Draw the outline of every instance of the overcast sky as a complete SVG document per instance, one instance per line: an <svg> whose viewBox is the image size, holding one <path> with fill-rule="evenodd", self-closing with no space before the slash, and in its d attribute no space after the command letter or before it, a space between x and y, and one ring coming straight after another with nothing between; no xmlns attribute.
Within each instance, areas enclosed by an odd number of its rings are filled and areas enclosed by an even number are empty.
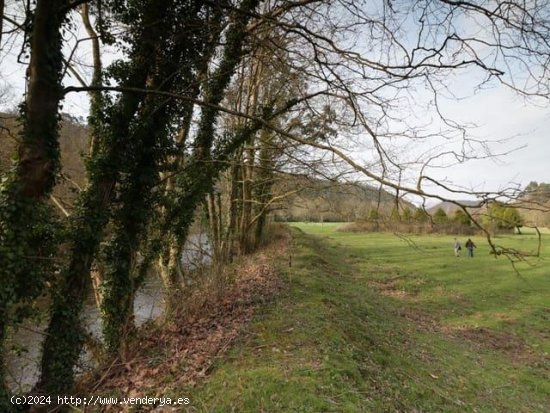
<svg viewBox="0 0 550 413"><path fill-rule="evenodd" d="M494 154L512 152L507 155L492 159L476 160L439 172L442 177L447 176L463 186L480 190L494 190L505 186L511 182L524 186L531 181L539 181L550 182L550 109L526 100L506 88L496 88L480 92L472 97L458 102L448 102L446 106L453 111L454 119L469 121L479 126L471 131L477 137L491 141L503 140L506 142L489 144Z"/></svg>
<svg viewBox="0 0 550 413"><path fill-rule="evenodd" d="M432 176L451 181L460 186L481 191L486 190L498 190L507 186L512 182L524 186L532 180L550 182L550 107L535 104L502 87L495 87L473 95L469 90L460 96L469 98L457 101L453 100L441 101L441 107L456 120L479 125L471 133L481 139L490 141L507 140L504 144L495 143L490 146L494 153L502 153L518 148L506 156L493 159L477 160L445 169L431 171ZM3 107L15 107L22 98L24 87L24 78L25 66L16 63L19 46L15 43L10 50L0 50L0 85L7 85L12 98ZM64 103L63 111L86 118L88 109L88 96L84 93L70 93ZM77 61L89 61L89 49L82 46L75 55ZM469 82L456 81L456 90L460 93L461 85ZM74 79L67 78L65 84L76 84Z"/></svg>

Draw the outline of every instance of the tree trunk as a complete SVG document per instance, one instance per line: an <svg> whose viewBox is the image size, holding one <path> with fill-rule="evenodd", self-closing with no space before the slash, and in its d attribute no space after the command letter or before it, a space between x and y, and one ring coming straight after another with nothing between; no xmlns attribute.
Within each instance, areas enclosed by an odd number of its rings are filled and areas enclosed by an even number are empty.
<svg viewBox="0 0 550 413"><path fill-rule="evenodd" d="M4 7L4 0L0 0L0 50L2 50L2 37L3 25Z"/></svg>
<svg viewBox="0 0 550 413"><path fill-rule="evenodd" d="M272 189L274 178L274 169L275 163L274 159L277 155L272 146L274 138L273 133L264 129L260 135L259 166L255 184L256 190L254 195L257 205L255 218L256 220L255 228L254 247L257 248L260 244L263 238L267 218L269 203L272 197Z"/></svg>
<svg viewBox="0 0 550 413"><path fill-rule="evenodd" d="M217 263L221 262L222 259L221 254L221 237L220 233L221 229L219 218L221 214L221 210L217 206L216 198L218 197L212 191L208 193L206 201L206 211L208 216L209 238L210 243L214 262Z"/></svg>
<svg viewBox="0 0 550 413"><path fill-rule="evenodd" d="M184 282L180 264L181 254L181 247L180 249L174 241L169 246L165 254L162 255L159 260L159 267L161 279L164 287L165 305L164 316L166 321L170 322L176 313L182 301L182 294L184 286Z"/></svg>
<svg viewBox="0 0 550 413"><path fill-rule="evenodd" d="M243 162L242 173L242 212L240 226L240 232L239 253L242 255L250 252L251 248L250 230L252 215L252 202L254 165L255 157L255 150L251 147L245 150L246 157Z"/></svg>
<svg viewBox="0 0 550 413"><path fill-rule="evenodd" d="M89 273L92 260L94 253L76 244L71 253L71 262L62 279L61 284L57 286L51 309L52 315L48 326L46 339L44 339L40 379L36 386L37 390L49 394L63 394L69 391L73 385L74 376L73 368L79 357L84 340L81 327L80 316L88 290L89 279L84 275Z"/></svg>
<svg viewBox="0 0 550 413"><path fill-rule="evenodd" d="M55 183L55 177L59 168L58 109L61 96L62 40L60 30L65 14L60 12L65 0L38 0L33 14L32 29L30 36L30 62L28 68L28 91L20 117L22 126L18 151L18 161L14 171L10 173L0 189L0 228L9 229L2 233L0 249L2 253L0 271L0 358L0 409L11 410L4 384L4 344L11 306L23 300L28 301L43 291L43 283L53 272L52 264L45 260L34 260L27 257L38 256L48 257L56 247L52 234L53 229L48 227L52 218L46 206L46 200ZM0 9L3 14L4 4L3 0Z"/></svg>
<svg viewBox="0 0 550 413"><path fill-rule="evenodd" d="M34 13L33 28L31 35L31 58L28 70L28 91L23 119L22 141L18 149L19 159L17 170L22 193L25 197L37 199L43 197L51 191L55 182L55 175L59 167L58 124L58 108L61 95L61 75L62 61L60 28L64 17L58 12L64 1L58 0L39 0Z"/></svg>
<svg viewBox="0 0 550 413"><path fill-rule="evenodd" d="M241 187L239 183L240 169L240 162L237 160L241 157L239 152L233 158L230 175L230 189L228 219L228 223L224 237L225 255L231 260L234 253L234 240L237 233L237 228L238 216L240 209L240 189Z"/></svg>
<svg viewBox="0 0 550 413"><path fill-rule="evenodd" d="M90 39L91 39L93 63L93 72L91 86L99 87L102 83L102 72L103 74L102 66L100 45L99 38L91 23L89 16L89 7L88 3L84 3L81 7L80 12L83 24ZM92 91L90 94L91 105L96 111L101 109L103 101L102 95L100 91ZM90 134L89 151L89 155L92 156L96 153L97 146L96 138L95 134Z"/></svg>
<svg viewBox="0 0 550 413"><path fill-rule="evenodd" d="M129 92L123 94L110 110L111 116L106 120L96 106L92 104L92 115L90 121L95 139L95 152L89 163L90 178L88 187L81 193L77 203L76 213L72 217L71 223L69 263L62 273L51 308L51 317L43 347L42 364L42 373L37 386L38 390L51 394L65 394L70 391L74 378L74 368L82 348L82 330L80 326L80 315L88 290L91 265L103 237L120 172L130 143L128 139L130 125L143 99L144 96ZM164 31L158 23L158 15L169 8L169 3L152 0L144 6L155 12L145 14L154 24L148 24L148 28L139 32L131 68L124 86L139 88L144 88L154 64L154 55L158 40Z"/></svg>
<svg viewBox="0 0 550 413"><path fill-rule="evenodd" d="M134 132L128 137L131 142L131 158L136 160L125 170L126 178L119 189L119 206L114 215L113 225L116 230L112 240L105 249L105 270L102 289L104 293L102 309L103 319L103 334L107 351L114 354L120 349L124 339L133 329L133 296L138 287L134 285L135 280L132 276L133 262L140 244L140 239L147 229L149 212L153 204L152 189L158 181L157 159L154 155L156 145L162 146L166 138L165 127L169 120L169 105L151 95L146 98L140 111L136 127L132 128ZM173 70L168 60L166 66L157 75L159 82ZM159 86L156 81L152 81L149 86L155 89ZM170 87L173 83L165 81L165 87ZM177 56L173 56L178 61Z"/></svg>

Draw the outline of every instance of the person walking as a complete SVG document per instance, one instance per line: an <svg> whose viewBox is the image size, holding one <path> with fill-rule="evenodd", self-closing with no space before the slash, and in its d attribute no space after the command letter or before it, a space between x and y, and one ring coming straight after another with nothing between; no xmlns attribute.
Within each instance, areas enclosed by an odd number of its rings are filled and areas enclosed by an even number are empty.
<svg viewBox="0 0 550 413"><path fill-rule="evenodd" d="M461 246L460 242L459 242L455 237L454 242L455 240L454 247L455 256L458 257L460 256Z"/></svg>
<svg viewBox="0 0 550 413"><path fill-rule="evenodd" d="M473 258L474 254L474 248L476 248L476 246L473 241L469 238L466 243L465 245L468 251L468 256Z"/></svg>

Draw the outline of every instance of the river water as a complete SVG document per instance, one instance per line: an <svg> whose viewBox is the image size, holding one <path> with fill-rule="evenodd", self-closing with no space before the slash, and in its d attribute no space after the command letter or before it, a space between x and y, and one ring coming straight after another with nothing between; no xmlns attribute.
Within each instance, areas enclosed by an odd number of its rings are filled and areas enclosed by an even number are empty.
<svg viewBox="0 0 550 413"><path fill-rule="evenodd" d="M38 379L41 347L47 322L45 318L39 322L29 321L18 327L9 338L6 347L8 354L6 366L7 370L7 379L8 385L15 394L29 391ZM153 270L148 275L136 295L134 303L134 312L135 324L139 327L148 321L157 319L163 313L163 290L160 278ZM184 266L190 270L209 262L209 247L206 235L202 234L196 234L190 236L182 254L181 260ZM83 323L88 331L96 338L101 338L101 324L99 311L91 293L87 300L83 314ZM81 365L77 368L82 371L90 368L90 355L83 354L81 358Z"/></svg>

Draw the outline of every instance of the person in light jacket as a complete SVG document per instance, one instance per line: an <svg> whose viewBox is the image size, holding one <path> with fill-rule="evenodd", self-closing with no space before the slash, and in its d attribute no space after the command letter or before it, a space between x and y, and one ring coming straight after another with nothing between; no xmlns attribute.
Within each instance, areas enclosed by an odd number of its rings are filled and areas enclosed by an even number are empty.
<svg viewBox="0 0 550 413"><path fill-rule="evenodd" d="M455 256L458 257L460 256L461 246L460 242L459 242L455 237L454 242L455 240L454 247Z"/></svg>

